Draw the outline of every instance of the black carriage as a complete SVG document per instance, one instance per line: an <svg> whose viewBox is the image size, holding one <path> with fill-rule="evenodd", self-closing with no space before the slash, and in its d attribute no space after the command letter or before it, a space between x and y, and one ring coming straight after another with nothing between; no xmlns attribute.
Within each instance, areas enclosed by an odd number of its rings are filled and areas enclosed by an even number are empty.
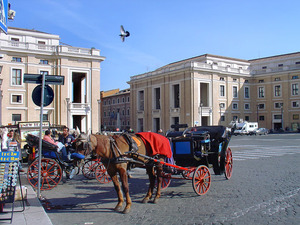
<svg viewBox="0 0 300 225"><path fill-rule="evenodd" d="M230 132L227 127L221 126L199 126L188 128L182 132L169 132L167 136L170 140L172 150L174 159L177 165L185 167L187 166L192 167L196 167L200 165L205 165L209 167L213 167L214 173L217 175L225 174L226 179L230 179L232 172L232 154L231 150L228 146L231 137Z"/></svg>

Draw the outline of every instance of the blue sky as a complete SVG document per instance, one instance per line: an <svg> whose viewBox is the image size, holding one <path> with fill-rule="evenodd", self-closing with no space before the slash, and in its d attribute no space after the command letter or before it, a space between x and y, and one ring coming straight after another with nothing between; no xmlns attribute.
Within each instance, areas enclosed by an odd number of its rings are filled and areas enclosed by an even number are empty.
<svg viewBox="0 0 300 225"><path fill-rule="evenodd" d="M251 59L295 52L299 52L299 40L300 32L299 25L300 17L299 13L300 5L300 0L288 0L284 1L270 0L190 0L183 1L173 0L27 0L9 0L16 13L15 21L8 22L8 26L39 30L44 32L61 35L61 42L74 46L88 48L94 47L101 50L101 55L107 58L101 65L101 90L105 91L117 88L124 89L130 87L126 82L130 80L130 76L152 71L160 67L173 62L208 53L242 59ZM121 24L132 34L122 43L119 36Z"/></svg>

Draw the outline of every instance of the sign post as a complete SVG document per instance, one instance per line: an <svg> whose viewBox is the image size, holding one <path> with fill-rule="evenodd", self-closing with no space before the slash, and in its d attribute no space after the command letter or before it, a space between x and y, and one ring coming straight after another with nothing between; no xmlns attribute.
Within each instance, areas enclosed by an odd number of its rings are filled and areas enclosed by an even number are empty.
<svg viewBox="0 0 300 225"><path fill-rule="evenodd" d="M33 92L34 96L38 95L40 89L40 101L39 103L38 98L33 98L34 103L39 106L40 106L40 120L39 141L39 152L38 173L38 184L37 197L40 198L41 196L40 192L41 184L41 166L42 146L42 131L43 125L42 127L43 121L43 107L48 105L52 102L54 97L54 93L53 93L48 94L46 100L44 99L45 91L45 85L47 85L49 88L46 89L50 90L48 89L50 88L53 91L47 84L58 85L64 85L64 78L63 76L59 76L40 74L24 74L24 78L23 82L26 83L30 83L41 84L41 88L33 91L38 92L36 93ZM38 85L36 88L39 87Z"/></svg>

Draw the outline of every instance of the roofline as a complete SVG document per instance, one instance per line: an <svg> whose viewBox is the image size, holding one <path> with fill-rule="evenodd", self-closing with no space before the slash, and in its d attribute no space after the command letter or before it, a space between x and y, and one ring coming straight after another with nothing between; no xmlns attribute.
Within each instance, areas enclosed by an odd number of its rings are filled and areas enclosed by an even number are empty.
<svg viewBox="0 0 300 225"><path fill-rule="evenodd" d="M290 56L298 54L300 54L300 52L296 52L292 53L288 53L279 55L264 57L255 59L248 60L249 62L254 61L262 60L267 59L280 57L285 56Z"/></svg>

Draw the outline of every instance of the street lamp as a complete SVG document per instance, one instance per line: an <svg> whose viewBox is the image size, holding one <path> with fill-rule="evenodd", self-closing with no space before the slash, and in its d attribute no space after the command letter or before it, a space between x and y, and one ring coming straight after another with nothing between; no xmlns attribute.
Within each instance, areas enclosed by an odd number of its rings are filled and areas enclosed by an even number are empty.
<svg viewBox="0 0 300 225"><path fill-rule="evenodd" d="M259 108L259 104L256 105L257 109L257 122L259 122L259 116L258 112Z"/></svg>
<svg viewBox="0 0 300 225"><path fill-rule="evenodd" d="M203 103L201 100L200 107L200 126L202 126L202 111Z"/></svg>
<svg viewBox="0 0 300 225"><path fill-rule="evenodd" d="M98 116L99 124L99 129L98 129L101 135L101 117L102 119L101 112L101 99L99 99L97 100L98 104L98 110L99 118Z"/></svg>
<svg viewBox="0 0 300 225"><path fill-rule="evenodd" d="M282 102L280 106L281 110L281 123L282 129L284 129L283 122L283 104Z"/></svg>
<svg viewBox="0 0 300 225"><path fill-rule="evenodd" d="M67 106L67 127L70 128L69 119L70 104L70 98L66 98Z"/></svg>
<svg viewBox="0 0 300 225"><path fill-rule="evenodd" d="M221 125L222 112L223 111L221 111L223 107L223 103L219 103L220 113L220 123Z"/></svg>

